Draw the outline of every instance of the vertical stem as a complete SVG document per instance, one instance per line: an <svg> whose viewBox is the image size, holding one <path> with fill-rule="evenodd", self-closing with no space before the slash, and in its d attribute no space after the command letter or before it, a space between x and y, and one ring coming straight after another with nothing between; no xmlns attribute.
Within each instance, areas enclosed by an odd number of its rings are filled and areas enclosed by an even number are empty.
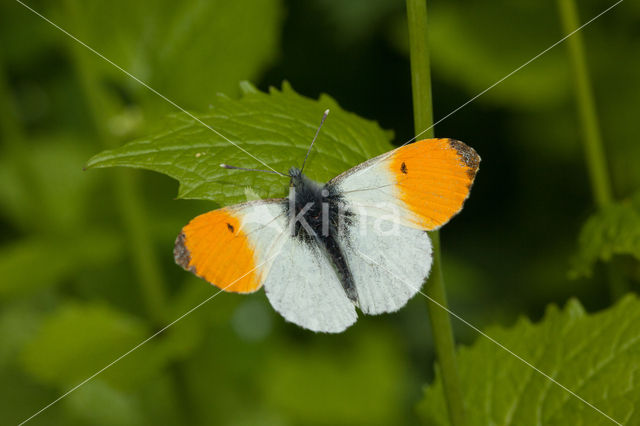
<svg viewBox="0 0 640 426"><path fill-rule="evenodd" d="M113 182L117 205L129 239L132 262L141 287L143 299L149 316L156 327L164 324L164 312L166 295L160 267L154 254L151 239L137 187L137 181L131 170L116 170ZM112 147L119 142L107 128L107 122L116 109L99 82L99 71L95 69L95 58L90 57L85 48L74 41L70 41L70 45L72 56L89 109L99 138L104 147ZM77 0L66 0L66 10L70 17L75 31L81 36L86 33L81 8L81 3Z"/></svg>
<svg viewBox="0 0 640 426"><path fill-rule="evenodd" d="M113 182L116 201L130 244L130 253L148 315L155 328L166 325L165 311L166 291L161 269L155 255L135 175L131 170L114 170L115 178ZM104 147L112 147L119 142L108 129L107 124L115 109L113 103L99 83L99 71L95 69L96 59L91 57L84 47L73 41L70 47L83 91L89 105L89 110L95 125L97 133ZM171 365L168 374L172 381L172 388L183 422L189 424L192 417L187 393L182 391L186 385L184 373L180 365L176 362ZM83 3L79 0L66 0L66 10L70 16L74 29L79 35L86 34L81 8Z"/></svg>
<svg viewBox="0 0 640 426"><path fill-rule="evenodd" d="M607 164L604 152L600 129L596 111L595 102L585 57L582 35L579 31L567 39L567 44L575 81L577 105L583 130L583 139L586 158L593 193L597 207L603 207L612 201L612 193ZM577 29L579 25L578 13L574 0L558 0L558 4L564 32L568 34Z"/></svg>
<svg viewBox="0 0 640 426"><path fill-rule="evenodd" d="M21 127L18 123L18 119L10 88L7 81L2 57L0 57L0 135L3 141L6 145L8 149L20 149L20 141L24 140L24 135Z"/></svg>
<svg viewBox="0 0 640 426"><path fill-rule="evenodd" d="M25 211L25 216L20 223L25 229L43 231L50 229L46 216L42 214L44 210L41 186L33 166L28 160L29 153L26 146L27 140L24 130L19 120L13 95L8 82L3 60L0 54L0 138L12 163L16 166L19 179L29 206Z"/></svg>
<svg viewBox="0 0 640 426"><path fill-rule="evenodd" d="M594 200L598 208L602 208L610 204L613 198L609 172L605 155L592 87L586 62L584 44L581 32L578 31L566 40L572 68L575 86L576 101L582 128L585 156ZM568 34L576 30L580 24L575 0L557 0L564 33ZM606 266L612 299L616 299L626 292L628 288L626 281L616 268L615 259Z"/></svg>
<svg viewBox="0 0 640 426"><path fill-rule="evenodd" d="M428 301L430 319L436 352L442 375L443 388L451 424L457 426L465 424L464 404L456 366L454 340L449 313L440 306L447 306L444 280L441 265L440 241L439 234L436 230L430 233L433 245L433 264L431 274L426 284L425 292L432 299ZM430 68L427 29L427 13L426 0L407 0L408 27L409 31L414 121L416 134L433 125L433 119ZM433 137L435 131L431 129L426 133L427 137Z"/></svg>

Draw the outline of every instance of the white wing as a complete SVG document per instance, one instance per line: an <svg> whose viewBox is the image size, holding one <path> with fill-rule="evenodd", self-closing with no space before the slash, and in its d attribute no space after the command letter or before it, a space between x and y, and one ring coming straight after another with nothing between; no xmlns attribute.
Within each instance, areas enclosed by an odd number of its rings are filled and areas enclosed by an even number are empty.
<svg viewBox="0 0 640 426"><path fill-rule="evenodd" d="M338 333L343 331L357 320L357 316L354 305L348 299L333 267L318 247L309 245L289 236L272 265L264 285L265 291L272 306L287 320L307 329L318 332Z"/></svg>
<svg viewBox="0 0 640 426"><path fill-rule="evenodd" d="M415 228L410 228L369 216L356 215L352 217L353 223L347 235L342 235L340 240L347 262L352 273L358 294L359 306L364 313L372 315L399 310L418 292L429 273L432 261L432 248L430 240L426 232Z"/></svg>

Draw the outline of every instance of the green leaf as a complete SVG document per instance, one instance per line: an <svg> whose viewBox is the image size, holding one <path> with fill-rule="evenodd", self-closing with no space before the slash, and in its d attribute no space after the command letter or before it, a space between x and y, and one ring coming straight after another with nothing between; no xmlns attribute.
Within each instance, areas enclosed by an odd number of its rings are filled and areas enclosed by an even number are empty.
<svg viewBox="0 0 640 426"><path fill-rule="evenodd" d="M122 253L124 243L120 234L103 230L80 233L76 235L69 235L64 238L42 237L35 237L20 240L14 243L8 243L0 247L0 276L4 278L0 282L0 300L5 298L28 294L54 284L58 284L62 280L72 276L80 270L107 264L118 258Z"/></svg>
<svg viewBox="0 0 640 426"><path fill-rule="evenodd" d="M266 360L261 379L262 390L269 407L275 407L279 413L287 413L290 424L319 424L318 419L322 419L324 424L367 425L393 425L400 416L399 409L402 397L401 383L405 380L407 372L402 357L402 345L388 330L378 329L376 335L350 336L340 348L330 347L319 342L306 348L298 344L292 345L284 350L276 351Z"/></svg>
<svg viewBox="0 0 640 426"><path fill-rule="evenodd" d="M23 422L37 411L54 399L57 395L49 389L40 385L28 377L18 368L13 365L6 368L0 368L0 383L4 384L0 388L0 424L5 425L17 425ZM35 425L58 426L70 425L65 419L64 412L61 405L56 404L47 410L46 418L43 416L29 423Z"/></svg>
<svg viewBox="0 0 640 426"><path fill-rule="evenodd" d="M8 150L0 153L0 213L27 232L35 230L65 232L77 232L79 227L87 222L87 211L90 207L89 195L96 187L99 181L95 177L82 172L82 164L91 153L91 147L83 140L74 135L57 132L30 139L24 146L24 159L31 179L27 180L18 168L20 164Z"/></svg>
<svg viewBox="0 0 640 426"><path fill-rule="evenodd" d="M25 348L22 358L25 369L36 378L46 383L56 384L62 387L74 385L88 377L139 343L150 334L146 326L136 318L102 305L81 305L70 303L65 305L45 319L37 335Z"/></svg>
<svg viewBox="0 0 640 426"><path fill-rule="evenodd" d="M390 142L391 134L382 130L376 123L359 117L340 108L336 102L325 94L316 101L299 95L285 82L281 91L272 88L269 93L261 93L246 82L243 86L244 95L236 100L219 94L215 99L210 113L196 115L199 119L277 171L286 172L292 166L300 166L325 109L330 108L331 112L317 140L305 170L308 176L319 181L326 181L343 171L371 157L392 149ZM127 166L157 171L168 175L180 181L179 197L184 198L213 200L221 204L244 201L246 186L252 187L263 197L285 197L288 182L280 176L271 174L221 169L220 163L252 168L265 168L265 166L187 115L173 115L165 131L127 144L116 149L102 152L89 160L87 167Z"/></svg>
<svg viewBox="0 0 640 426"><path fill-rule="evenodd" d="M377 28L385 24L385 19L392 15L395 11L402 8L402 3L394 0L351 0L347 2L340 0L321 0L316 3L315 7L319 8L321 14L326 14L326 18L330 23L332 31L322 36L329 37L329 43L334 43L343 46L352 46L357 43L361 43L369 37L373 37L376 33Z"/></svg>
<svg viewBox="0 0 640 426"><path fill-rule="evenodd" d="M573 277L587 276L591 274L594 265L598 260L609 261L614 255L629 254L640 260L640 192L630 199L605 207L588 219L581 230L579 238L579 250L573 261L572 269L569 274Z"/></svg>
<svg viewBox="0 0 640 426"><path fill-rule="evenodd" d="M31 324L29 330L30 342L22 349L21 360L26 371L41 382L56 385L65 390L92 375L118 359L117 364L100 374L99 379L118 390L138 389L142 385L159 376L170 362L187 358L201 341L203 333L203 322L195 314L146 341L153 333L146 324L135 317L104 305L67 303L41 321L40 327L34 332ZM135 347L134 351L122 358L117 359Z"/></svg>
<svg viewBox="0 0 640 426"><path fill-rule="evenodd" d="M50 28L42 24L42 21L34 19L30 13L25 13L26 9L17 2L15 4L2 2L0 5L0 40L3 40L2 47L3 63L9 65L15 65L25 69L30 66L34 67L42 61L42 57L56 47L56 43L62 38L52 33ZM18 42L6 42L10 40L16 40L16 34L30 34L30 37L20 37ZM35 3L30 6L36 7Z"/></svg>
<svg viewBox="0 0 640 426"><path fill-rule="evenodd" d="M17 302L5 305L0 313L0 341L3 343L0 346L0 370L12 364L16 355L20 352L24 345L30 341L36 333L41 320L42 313L35 303L30 302Z"/></svg>
<svg viewBox="0 0 640 426"><path fill-rule="evenodd" d="M217 92L238 93L237 82L244 79L257 79L267 66L271 64L278 54L283 13L282 0L186 0L178 2L167 0L143 1L114 0L107 2L78 2L73 4L79 22L73 22L69 8L51 11L58 15L56 20L93 48L165 96L185 108L205 108ZM95 57L95 64L106 80L119 83L142 104L154 103L171 108L168 103L102 59Z"/></svg>
<svg viewBox="0 0 640 426"><path fill-rule="evenodd" d="M494 328L487 330L487 334L616 420L625 424L639 424L640 414L636 409L640 404L640 329L637 325L640 320L640 303L636 296L628 295L612 308L589 316L577 301L571 300L562 311L553 306L548 309L542 321L534 324L524 318L511 328ZM571 424L612 425L611 421L486 338L480 337L472 347L460 347L457 358L466 406L468 425L567 425ZM424 397L418 408L419 414L426 425L448 425L440 375L436 369L436 380L425 389Z"/></svg>
<svg viewBox="0 0 640 426"><path fill-rule="evenodd" d="M473 95L480 93L559 40L562 36L559 25L546 2L523 1L509 3L506 7L503 3L467 2L435 2L429 5L429 35L433 70L439 77L462 87ZM480 102L514 106L530 110L539 107L547 107L570 95L571 84L564 51L561 47L552 50L503 81L479 98ZM406 21L399 19L392 33L393 40L398 47L408 53L408 35L406 31Z"/></svg>
<svg viewBox="0 0 640 426"><path fill-rule="evenodd" d="M77 424L88 424L102 426L131 426L148 424L143 419L142 415L143 411L141 405L136 397L113 388L103 381L97 379L86 383L63 400L65 407Z"/></svg>

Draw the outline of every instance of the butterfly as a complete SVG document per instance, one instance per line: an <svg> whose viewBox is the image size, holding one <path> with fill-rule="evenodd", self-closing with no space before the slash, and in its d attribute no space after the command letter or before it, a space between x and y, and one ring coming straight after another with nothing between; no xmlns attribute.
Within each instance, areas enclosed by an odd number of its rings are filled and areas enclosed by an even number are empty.
<svg viewBox="0 0 640 426"><path fill-rule="evenodd" d="M197 216L182 229L175 242L174 257L177 264L226 292L251 293L263 287L272 306L288 321L315 332L339 333L357 321L357 310L370 315L398 311L418 292L429 273L432 261L432 245L426 231L437 230L459 212L468 196L479 166L480 158L474 149L455 139L427 139L408 144L362 163L323 184L315 182L303 174L304 165L320 130L319 127L301 168L292 167L287 174L275 172L290 179L288 198L256 200L229 206ZM254 170L224 165L228 169ZM327 109L320 126L328 114Z"/></svg>

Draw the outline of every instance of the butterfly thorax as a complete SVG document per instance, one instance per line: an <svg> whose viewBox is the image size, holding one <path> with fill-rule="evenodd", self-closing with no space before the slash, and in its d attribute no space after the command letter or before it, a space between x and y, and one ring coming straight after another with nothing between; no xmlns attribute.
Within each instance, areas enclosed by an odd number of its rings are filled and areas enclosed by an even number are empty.
<svg viewBox="0 0 640 426"><path fill-rule="evenodd" d="M322 184L309 179L296 168L291 168L289 174L291 178L287 209L290 223L294 221L295 230L294 235L299 238L310 242L318 238L322 238L340 232L346 232L345 220L351 216L338 192L331 184Z"/></svg>

